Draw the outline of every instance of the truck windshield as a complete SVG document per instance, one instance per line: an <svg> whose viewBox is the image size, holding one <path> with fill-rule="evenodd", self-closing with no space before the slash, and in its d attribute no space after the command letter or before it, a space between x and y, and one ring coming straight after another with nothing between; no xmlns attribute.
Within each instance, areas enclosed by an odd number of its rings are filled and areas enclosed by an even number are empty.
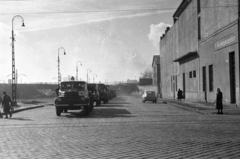
<svg viewBox="0 0 240 159"><path fill-rule="evenodd" d="M78 90L82 91L85 90L85 83L79 83L73 82L75 83L71 82L63 82L65 83L61 83L61 90L66 90L64 91L69 90L77 90L80 91Z"/></svg>

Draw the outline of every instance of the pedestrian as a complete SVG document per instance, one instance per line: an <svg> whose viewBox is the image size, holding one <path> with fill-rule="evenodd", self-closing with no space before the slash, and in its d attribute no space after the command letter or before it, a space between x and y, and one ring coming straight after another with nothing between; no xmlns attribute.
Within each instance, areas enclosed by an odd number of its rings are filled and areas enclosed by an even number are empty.
<svg viewBox="0 0 240 159"><path fill-rule="evenodd" d="M59 85L55 90L56 95L59 96Z"/></svg>
<svg viewBox="0 0 240 159"><path fill-rule="evenodd" d="M12 101L11 100L10 96L8 96L6 92L3 92L2 100L2 104L3 110L6 116L5 118L8 118L8 113L10 115L10 119L12 117L11 108Z"/></svg>
<svg viewBox="0 0 240 159"><path fill-rule="evenodd" d="M180 100L183 98L182 94L182 90L180 89L178 89L177 95L177 99Z"/></svg>
<svg viewBox="0 0 240 159"><path fill-rule="evenodd" d="M220 88L217 88L216 101L215 99L216 109L218 109L218 114L223 114L223 106L222 102L223 96L221 91Z"/></svg>

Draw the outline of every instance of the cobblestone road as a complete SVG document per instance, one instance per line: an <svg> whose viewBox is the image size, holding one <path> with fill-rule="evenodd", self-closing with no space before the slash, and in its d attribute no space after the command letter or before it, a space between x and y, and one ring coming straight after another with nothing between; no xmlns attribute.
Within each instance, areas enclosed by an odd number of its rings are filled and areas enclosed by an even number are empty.
<svg viewBox="0 0 240 159"><path fill-rule="evenodd" d="M0 159L8 158L12 159L31 158L45 158L43 159L64 158L80 158L84 159L88 158L105 159L124 158L139 159L150 158L163 159L168 158L173 159L184 158L214 158L218 159L223 158L229 159L232 158L240 158L240 116L234 115L203 115L193 111L187 111L171 105L160 103L141 103L141 99L134 97L117 97L107 104L96 107L89 116L84 116L84 112L72 111L68 113L64 113L59 118L55 114L55 110L53 106L48 106L41 108L15 113L12 119L0 119L0 125L1 129L0 134Z"/></svg>

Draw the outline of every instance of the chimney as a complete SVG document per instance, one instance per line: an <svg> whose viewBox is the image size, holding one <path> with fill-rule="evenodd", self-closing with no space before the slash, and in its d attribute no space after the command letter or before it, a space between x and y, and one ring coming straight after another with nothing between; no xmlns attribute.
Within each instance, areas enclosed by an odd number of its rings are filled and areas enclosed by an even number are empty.
<svg viewBox="0 0 240 159"><path fill-rule="evenodd" d="M170 27L167 27L165 31L165 35L170 29Z"/></svg>

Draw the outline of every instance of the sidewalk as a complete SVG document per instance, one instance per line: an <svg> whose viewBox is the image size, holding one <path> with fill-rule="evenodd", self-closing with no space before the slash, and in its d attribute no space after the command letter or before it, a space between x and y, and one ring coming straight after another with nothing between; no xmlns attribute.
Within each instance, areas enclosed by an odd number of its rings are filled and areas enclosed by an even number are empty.
<svg viewBox="0 0 240 159"><path fill-rule="evenodd" d="M192 111L196 111L201 114L217 114L217 109L215 109L215 105L213 103L209 103L194 101L189 101L185 100L179 101L176 99L172 99L158 98L158 101L160 101L166 104L172 104L176 106L181 107L183 109L189 110ZM223 115L240 115L240 107L237 107L236 104L223 104Z"/></svg>
<svg viewBox="0 0 240 159"><path fill-rule="evenodd" d="M14 110L15 111L12 111L13 114L18 112L32 109L43 107L46 105L52 105L49 103L44 103L32 104L28 104L18 103L18 105L17 106L13 106ZM1 110L1 114L4 115L6 114L2 112L2 108Z"/></svg>

